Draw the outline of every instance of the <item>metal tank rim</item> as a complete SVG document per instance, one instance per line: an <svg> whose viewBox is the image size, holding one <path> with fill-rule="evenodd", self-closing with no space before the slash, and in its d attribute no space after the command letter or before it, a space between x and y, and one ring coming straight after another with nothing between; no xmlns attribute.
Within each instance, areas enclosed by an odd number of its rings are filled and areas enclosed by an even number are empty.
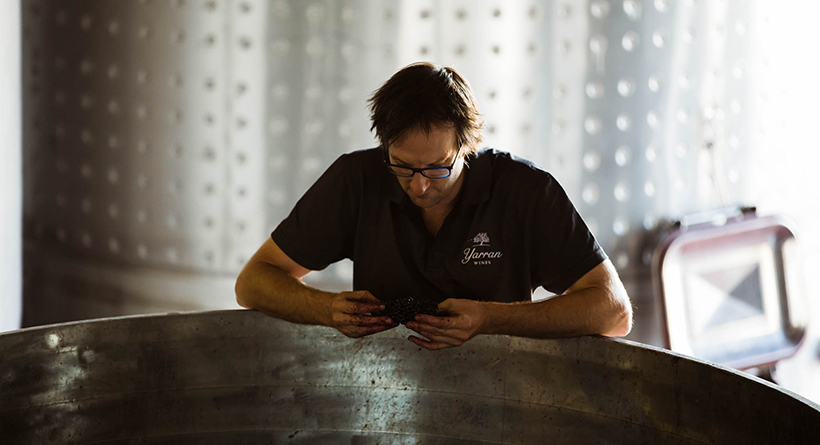
<svg viewBox="0 0 820 445"><path fill-rule="evenodd" d="M792 392L726 367L625 340L591 336L542 341L512 336L479 336L457 348L429 352L406 339L410 331L402 327L359 339L347 338L331 327L295 325L248 309L132 315L31 327L0 335L0 346L6 358L0 366L0 424L10 427L3 432L15 443L163 443L173 436L181 443L216 444L239 439L283 443L314 443L327 439L355 443L406 443L405 439L424 436L431 444L539 443L550 437L553 443L669 444L740 443L812 443L819 432L820 406Z"/></svg>
<svg viewBox="0 0 820 445"><path fill-rule="evenodd" d="M782 394L796 399L820 413L820 404L804 397L788 389L757 377L730 367L695 357L685 355L666 349L621 338L615 338L591 335L571 338L544 340L549 341L559 340L568 341L582 341L586 339L590 341L619 344L638 349L654 354L682 359L719 370L763 385ZM194 318L200 316L216 316L220 314L255 313L268 317L257 310L237 309L222 310L189 311L140 314L92 319L27 327L16 330L0 333L0 344L4 338L12 336L57 328L66 328L74 326L104 324L124 320L172 318ZM375 339L396 333L397 329L389 331L370 337ZM519 338L525 341L537 342L541 340L521 337L504 336L502 337ZM291 323L294 327L301 326L308 328L321 328L321 326L302 325ZM433 355L438 351L428 351ZM511 345L510 350L515 349ZM350 339L355 341L360 339Z"/></svg>

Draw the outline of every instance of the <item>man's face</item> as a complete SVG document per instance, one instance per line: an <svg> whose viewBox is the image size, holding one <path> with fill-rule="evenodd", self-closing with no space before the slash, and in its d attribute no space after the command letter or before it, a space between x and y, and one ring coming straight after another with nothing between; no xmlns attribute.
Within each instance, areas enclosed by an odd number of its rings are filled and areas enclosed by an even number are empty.
<svg viewBox="0 0 820 445"><path fill-rule="evenodd" d="M415 205L424 209L434 210L450 204L456 197L463 181L462 179L464 151L459 151L456 141L455 128L451 126L436 126L427 134L420 129L408 131L404 136L389 146L389 163L415 168L436 167L448 167L455 162L450 176L442 179L430 179L417 172L411 177L397 177L401 186Z"/></svg>

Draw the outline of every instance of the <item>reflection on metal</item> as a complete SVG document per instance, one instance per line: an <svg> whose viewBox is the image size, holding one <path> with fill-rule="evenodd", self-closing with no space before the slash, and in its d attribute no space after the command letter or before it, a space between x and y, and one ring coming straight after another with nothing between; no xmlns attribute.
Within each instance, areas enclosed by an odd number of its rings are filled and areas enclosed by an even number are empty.
<svg viewBox="0 0 820 445"><path fill-rule="evenodd" d="M0 335L4 359L0 364L0 420L4 441L17 444L68 443L289 443L490 444L534 443L581 444L815 443L820 434L820 407L775 386L725 368L625 342L592 337L544 341L498 336L479 336L459 348L436 352L424 351L407 341L402 328L359 340L348 339L330 329L289 324L249 310L124 318L44 327Z"/></svg>
<svg viewBox="0 0 820 445"><path fill-rule="evenodd" d="M751 209L741 213L713 212L710 220L682 226L668 235L659 246L655 256L653 276L663 312L667 334L665 346L683 354L692 355L741 369L773 364L794 354L804 339L807 325L805 298L794 278L802 269L796 249L796 239L789 223L782 217L756 217Z"/></svg>
<svg viewBox="0 0 820 445"><path fill-rule="evenodd" d="M261 186L248 189L247 184L263 184L261 170L253 168L262 161L241 147L259 149L264 145L263 102L247 99L247 95L263 96L264 84L264 2L248 0L241 4L221 1L138 1L112 2L97 0L60 3L38 0L26 2L24 24L28 31L24 39L26 87L27 239L46 249L60 251L71 257L133 266L214 272L237 268L237 246L258 245L258 237L248 237L263 231Z"/></svg>

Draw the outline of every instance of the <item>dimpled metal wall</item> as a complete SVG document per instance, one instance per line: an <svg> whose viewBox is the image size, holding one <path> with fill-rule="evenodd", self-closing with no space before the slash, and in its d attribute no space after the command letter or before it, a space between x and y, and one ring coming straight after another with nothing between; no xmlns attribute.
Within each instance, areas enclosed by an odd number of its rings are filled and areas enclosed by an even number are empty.
<svg viewBox="0 0 820 445"><path fill-rule="evenodd" d="M663 220L726 205L745 204L750 143L745 139L753 114L741 108L748 97L750 81L743 74L753 61L746 30L755 13L755 2L639 1L610 2L599 0L591 1L581 20L588 26L588 35L576 43L567 38L561 46L568 54L580 46L587 61L586 70L566 92L557 84L558 101L581 102L583 112L569 117L567 126L560 121L553 123L558 134L566 132L582 140L566 156L580 161L576 204L616 264L636 305L636 326L632 335L658 345L656 310L647 272L654 245L645 243L646 233ZM567 8L563 13L570 17L577 11Z"/></svg>
<svg viewBox="0 0 820 445"><path fill-rule="evenodd" d="M456 67L471 81L486 120L486 144L530 159L556 174L619 269L636 304L635 339L659 344L660 336L648 272L652 246L644 238L658 221L727 204L753 204L766 194L755 190L759 171L750 167L764 152L756 132L767 105L759 96L770 61L760 49L770 23L758 2L677 0L457 1L408 1L160 0L51 2L35 0L24 2L26 324L129 313L233 307L233 281L240 268L318 175L342 152L373 146L365 101L397 68L422 59ZM344 261L308 278L310 283L330 289L349 288L351 264Z"/></svg>

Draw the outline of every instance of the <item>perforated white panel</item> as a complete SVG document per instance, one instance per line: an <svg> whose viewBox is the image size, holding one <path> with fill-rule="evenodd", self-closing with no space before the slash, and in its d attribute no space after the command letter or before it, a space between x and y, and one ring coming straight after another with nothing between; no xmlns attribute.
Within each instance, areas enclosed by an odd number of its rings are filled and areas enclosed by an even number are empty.
<svg viewBox="0 0 820 445"><path fill-rule="evenodd" d="M241 266L287 214L304 191L340 153L373 146L365 100L401 66L424 59L455 67L471 81L486 121L486 144L529 158L555 173L622 273L637 301L649 297L647 267L650 249L643 237L657 221L726 204L754 204L773 199L762 188L768 175L748 165L783 163L786 172L805 152L778 157L778 138L787 133L779 122L760 110L778 110L781 87L763 88L786 77L772 73L788 52L773 48L764 54L762 32L773 27L767 16L788 16L780 10L762 12L759 2L675 0L445 1L315 0L159 0L54 2L31 0L24 5L25 146L25 227L28 246L85 264L103 264L127 275L135 271L177 271L182 282L208 276L223 277L227 289ZM314 284L332 288L349 287L350 263L344 262L310 278ZM48 281L44 267L30 267L29 286ZM94 282L92 268L80 268L85 288ZM232 294L211 299L232 307ZM638 305L651 318L652 305ZM114 293L110 301L133 297ZM190 295L193 306L205 297Z"/></svg>
<svg viewBox="0 0 820 445"><path fill-rule="evenodd" d="M472 1L463 0L442 2L402 2L400 29L399 66L421 60L428 60L454 67L470 81L485 119L485 144L527 157L542 164L546 162L551 107L544 106L549 102L552 73L550 69L552 4L543 2L524 2Z"/></svg>
<svg viewBox="0 0 820 445"><path fill-rule="evenodd" d="M0 139L3 143L0 150L3 161L0 165L0 247L0 265L0 332L20 328L22 309L22 229L21 225L22 203L22 176L21 172L22 158L21 77L21 50L20 3L16 1L0 3L0 51L0 98Z"/></svg>
<svg viewBox="0 0 820 445"><path fill-rule="evenodd" d="M341 153L375 146L365 100L397 69L396 55L398 10L396 1L326 1L312 2L272 1L269 13L267 69L269 73L266 93L268 137L266 171L266 230L262 235L268 235L289 212L301 195ZM349 288L352 275L351 262L345 261L329 267L327 271L309 275L308 280L319 285Z"/></svg>
<svg viewBox="0 0 820 445"><path fill-rule="evenodd" d="M742 155L747 146L740 136L751 123L751 114L741 114L737 104L745 98L750 85L742 71L750 50L750 42L743 30L749 21L752 3L670 1L639 2L635 1L613 2L596 0L580 11L589 25L589 36L581 50L586 53L588 63L582 94L584 112L581 116L583 136L580 156L583 167L580 186L579 207L620 268L645 266L650 258L647 252L636 251L637 239L644 230L652 228L658 219L672 218L725 205L748 203L743 186L746 161ZM728 30L726 24L740 24ZM727 167L735 173L727 176Z"/></svg>
<svg viewBox="0 0 820 445"><path fill-rule="evenodd" d="M226 165L228 161L228 100L233 99L228 90L226 16L222 2L112 2L96 1L59 3L27 1L30 36L27 45L32 67L27 88L28 212L34 238L86 257L136 264L217 270L226 263L223 239L227 226Z"/></svg>

